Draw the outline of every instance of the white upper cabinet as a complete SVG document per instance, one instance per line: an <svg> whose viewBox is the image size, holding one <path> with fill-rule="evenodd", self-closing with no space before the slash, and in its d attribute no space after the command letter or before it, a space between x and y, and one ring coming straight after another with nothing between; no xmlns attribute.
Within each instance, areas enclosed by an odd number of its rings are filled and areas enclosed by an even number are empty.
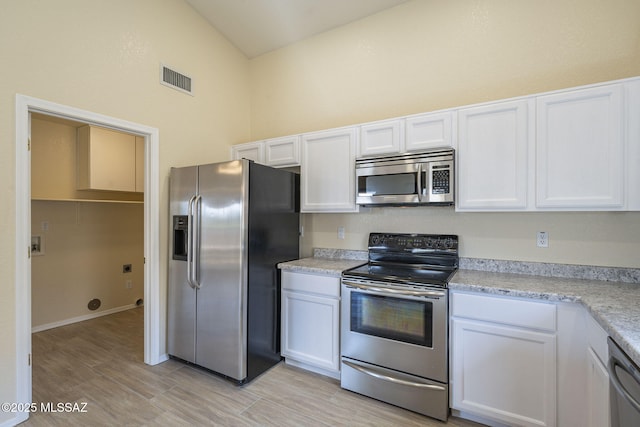
<svg viewBox="0 0 640 427"><path fill-rule="evenodd" d="M358 209L355 203L355 158L357 138L357 127L346 128L303 134L301 140L302 157L301 162L301 212L356 212Z"/></svg>
<svg viewBox="0 0 640 427"><path fill-rule="evenodd" d="M396 119L379 121L362 125L358 153L358 157L399 154L407 152L415 152L441 148L455 148L455 142L453 136L453 112L448 110L443 112L431 113L410 116Z"/></svg>
<svg viewBox="0 0 640 427"><path fill-rule="evenodd" d="M455 148L453 133L453 111L446 111L444 112L423 114L414 116L407 117L405 123L405 142L404 151L412 152L432 149L437 148Z"/></svg>
<svg viewBox="0 0 640 427"><path fill-rule="evenodd" d="M461 109L458 114L458 149L457 153L458 177L457 210L466 210L498 209L503 210L522 210L527 208L528 180L528 154L531 137L533 102L530 98L521 100L497 103L483 106Z"/></svg>
<svg viewBox="0 0 640 427"><path fill-rule="evenodd" d="M288 167L300 165L300 135L293 135L291 136L281 137L235 145L231 147L231 156L232 160L236 160L244 158L262 164L275 167Z"/></svg>
<svg viewBox="0 0 640 427"><path fill-rule="evenodd" d="M511 211L515 210L552 211L640 210L640 90L640 79L636 78L612 83L557 91L550 93L458 109L457 190L457 211Z"/></svg>
<svg viewBox="0 0 640 427"><path fill-rule="evenodd" d="M624 205L624 182L625 176L624 153L625 149L624 140L623 87L620 83L598 87L564 92L537 97L536 208L595 209L622 209Z"/></svg>
<svg viewBox="0 0 640 427"><path fill-rule="evenodd" d="M358 153L358 157L373 156L391 154L400 154L403 150L403 124L401 119L397 119L365 124L360 127L360 141Z"/></svg>
<svg viewBox="0 0 640 427"><path fill-rule="evenodd" d="M294 135L285 137L271 139L264 141L265 159L265 163L270 166L278 167L299 166L300 162L300 150L299 152L300 139L299 135Z"/></svg>
<svg viewBox="0 0 640 427"><path fill-rule="evenodd" d="M262 141L255 142L251 142L242 144L235 145L231 147L232 160L246 159L251 160L257 163L264 164L264 145Z"/></svg>
<svg viewBox="0 0 640 427"><path fill-rule="evenodd" d="M626 170L627 174L626 181L626 188L627 210L640 211L640 79L636 79L624 84L626 135Z"/></svg>

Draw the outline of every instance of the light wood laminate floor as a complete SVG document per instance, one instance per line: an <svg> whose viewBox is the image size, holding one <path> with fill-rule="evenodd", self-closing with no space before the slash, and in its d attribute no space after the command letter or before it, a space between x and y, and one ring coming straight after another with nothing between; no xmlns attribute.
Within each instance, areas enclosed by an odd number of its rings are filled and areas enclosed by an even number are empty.
<svg viewBox="0 0 640 427"><path fill-rule="evenodd" d="M49 412L35 412L22 426L179 426L205 425L260 426L477 426L478 424L451 417L447 424L341 389L338 381L280 363L247 385L238 387L214 375L172 360L151 367L143 363L143 308L136 309L33 334L33 400L40 408L40 403L79 403L79 410L86 402L86 412L79 413Z"/></svg>

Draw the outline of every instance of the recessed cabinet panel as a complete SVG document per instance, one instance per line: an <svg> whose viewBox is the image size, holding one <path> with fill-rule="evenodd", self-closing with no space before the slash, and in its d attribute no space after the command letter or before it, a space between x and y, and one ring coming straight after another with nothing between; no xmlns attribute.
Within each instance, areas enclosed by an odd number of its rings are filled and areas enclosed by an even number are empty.
<svg viewBox="0 0 640 427"><path fill-rule="evenodd" d="M252 142L243 144L235 145L231 147L232 153L232 160L236 160L245 159L251 160L257 163L264 164L264 146L262 142Z"/></svg>
<svg viewBox="0 0 640 427"><path fill-rule="evenodd" d="M301 212L357 212L355 201L355 165L356 127L304 134L301 140L302 155L301 168Z"/></svg>
<svg viewBox="0 0 640 427"><path fill-rule="evenodd" d="M293 166L298 166L300 163L299 144L300 144L298 135L267 140L264 142L265 156L265 163L270 166L278 167Z"/></svg>
<svg viewBox="0 0 640 427"><path fill-rule="evenodd" d="M77 159L78 163L77 188L81 190L100 190L136 192L136 149L135 136L107 129L91 126L84 126L77 129Z"/></svg>
<svg viewBox="0 0 640 427"><path fill-rule="evenodd" d="M402 120L392 120L367 124L361 126L361 134L358 157L391 154L399 154L402 150Z"/></svg>
<svg viewBox="0 0 640 427"><path fill-rule="evenodd" d="M458 118L459 136L457 156L458 166L458 210L478 210L487 209L524 210L527 206L528 172L528 156L531 100L520 100L464 109L460 109Z"/></svg>
<svg viewBox="0 0 640 427"><path fill-rule="evenodd" d="M452 371L452 408L501 421L510 425L533 426L556 426L556 338L554 334L533 331L501 325L457 319L452 319L453 346Z"/></svg>
<svg viewBox="0 0 640 427"><path fill-rule="evenodd" d="M622 84L599 87L537 97L537 156L536 185L537 191L536 204L537 208L562 208L621 209L624 205L624 132Z"/></svg>
<svg viewBox="0 0 640 427"><path fill-rule="evenodd" d="M625 110L626 132L626 170L628 174L626 178L627 200L627 209L633 211L640 211L640 110L640 78L625 84Z"/></svg>
<svg viewBox="0 0 640 427"><path fill-rule="evenodd" d="M340 278L319 275L298 273L282 271L282 347L281 352L288 362L297 366L337 378L339 378L340 363L339 334Z"/></svg>
<svg viewBox="0 0 640 427"><path fill-rule="evenodd" d="M446 112L425 114L406 118L405 125L406 136L404 149L407 151L419 151L437 148L455 148L452 136L452 122L453 112L448 111Z"/></svg>

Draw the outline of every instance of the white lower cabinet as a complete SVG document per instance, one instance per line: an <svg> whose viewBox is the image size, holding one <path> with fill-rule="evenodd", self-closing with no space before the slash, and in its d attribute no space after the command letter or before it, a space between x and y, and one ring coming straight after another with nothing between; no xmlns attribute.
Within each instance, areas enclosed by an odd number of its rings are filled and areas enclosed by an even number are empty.
<svg viewBox="0 0 640 427"><path fill-rule="evenodd" d="M608 361L607 333L596 323L591 316L587 316L587 339L588 343L586 356L587 360L587 399L588 411L587 426L592 427L610 427L609 381L609 377L606 365Z"/></svg>
<svg viewBox="0 0 640 427"><path fill-rule="evenodd" d="M340 372L339 327L340 297L340 277L329 276L283 271L282 275L281 342L281 354L285 357L286 363L339 379Z"/></svg>
<svg viewBox="0 0 640 427"><path fill-rule="evenodd" d="M451 407L454 414L493 426L518 426L609 427L609 381L606 365L608 358L607 334L581 304L560 302L553 303L534 300L451 290L450 296L451 329L450 356Z"/></svg>
<svg viewBox="0 0 640 427"><path fill-rule="evenodd" d="M452 292L451 297L451 379L452 409L471 414L493 422L522 426L556 426L556 310L553 304L533 302L516 299Z"/></svg>

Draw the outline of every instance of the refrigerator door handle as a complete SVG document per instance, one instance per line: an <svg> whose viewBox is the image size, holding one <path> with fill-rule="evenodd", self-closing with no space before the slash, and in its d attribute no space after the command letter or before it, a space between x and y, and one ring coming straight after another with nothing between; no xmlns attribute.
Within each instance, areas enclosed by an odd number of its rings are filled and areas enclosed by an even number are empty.
<svg viewBox="0 0 640 427"><path fill-rule="evenodd" d="M198 278L199 268L200 250L199 252L200 244L200 216L202 200L202 197L199 195L195 197L194 204L195 210L194 208L193 234L194 234L192 238L193 242L192 252L193 254L192 259L193 263L191 281L194 288L200 289L201 285Z"/></svg>
<svg viewBox="0 0 640 427"><path fill-rule="evenodd" d="M188 226L187 239L187 282L191 288L194 288L195 286L193 282L193 261L194 255L193 248L194 208L194 203L196 199L195 195L189 199L188 206Z"/></svg>

